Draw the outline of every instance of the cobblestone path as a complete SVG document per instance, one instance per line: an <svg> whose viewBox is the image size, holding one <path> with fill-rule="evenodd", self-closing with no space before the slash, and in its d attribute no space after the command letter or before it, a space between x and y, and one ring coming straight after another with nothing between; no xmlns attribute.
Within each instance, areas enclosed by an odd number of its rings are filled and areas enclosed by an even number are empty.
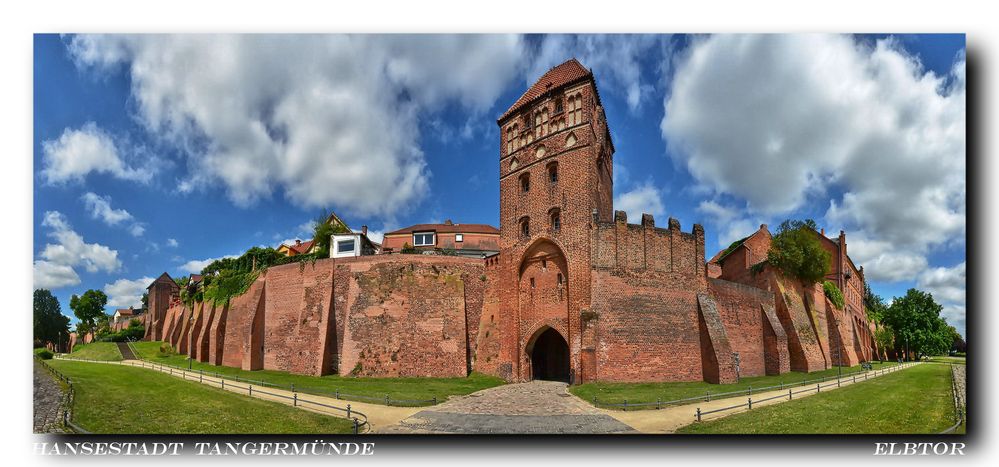
<svg viewBox="0 0 999 467"><path fill-rule="evenodd" d="M545 381L535 381L527 383L505 385L480 391L466 396L456 397L432 408L418 412L396 424L376 431L380 433L467 434L540 434L637 433L632 428L569 394L565 383Z"/></svg>
<svg viewBox="0 0 999 467"><path fill-rule="evenodd" d="M37 361L33 361L33 433L64 433L61 424L61 414L60 405L62 401L63 393L59 384Z"/></svg>

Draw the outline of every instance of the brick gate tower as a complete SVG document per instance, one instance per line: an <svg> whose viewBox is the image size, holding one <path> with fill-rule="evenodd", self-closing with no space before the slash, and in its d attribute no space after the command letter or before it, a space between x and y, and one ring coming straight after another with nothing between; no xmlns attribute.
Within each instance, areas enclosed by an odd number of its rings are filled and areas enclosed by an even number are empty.
<svg viewBox="0 0 999 467"><path fill-rule="evenodd" d="M549 70L520 97L498 120L500 131L500 254L496 262L504 360L510 362L509 375L514 380L548 379L577 382L587 379L586 368L593 368L592 356L581 351L581 326L591 300L591 231L595 222L612 222L612 158L614 149L592 72L583 67L577 60L572 59Z"/></svg>

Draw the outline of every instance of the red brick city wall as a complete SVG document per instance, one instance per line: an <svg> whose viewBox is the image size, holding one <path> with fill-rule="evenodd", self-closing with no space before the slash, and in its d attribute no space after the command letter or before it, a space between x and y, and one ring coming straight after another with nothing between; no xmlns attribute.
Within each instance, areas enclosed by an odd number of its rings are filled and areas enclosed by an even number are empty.
<svg viewBox="0 0 999 467"><path fill-rule="evenodd" d="M708 283L711 295L715 302L732 351L738 353L740 358L740 376L752 377L766 375L766 345L761 345L764 341L764 315L762 310L767 306L774 307L773 294L754 287L718 279L710 279Z"/></svg>
<svg viewBox="0 0 999 467"><path fill-rule="evenodd" d="M265 316L264 322L263 369L286 371L298 374L320 375L332 373L332 365L323 367L325 351L322 345L328 333L327 327L332 325L333 259L323 259L318 261L284 265L270 268L266 271Z"/></svg>
<svg viewBox="0 0 999 467"><path fill-rule="evenodd" d="M210 302L206 302L202 304L203 308L203 320L200 332L197 336L194 357L197 361L205 362L209 362L209 352L211 329L216 316L216 308L214 304Z"/></svg>
<svg viewBox="0 0 999 467"><path fill-rule="evenodd" d="M208 362L214 365L223 365L223 354L225 350L225 341L229 307L229 303L223 304L214 304L217 315L211 326L209 338L208 358Z"/></svg>
<svg viewBox="0 0 999 467"><path fill-rule="evenodd" d="M501 323L498 280L499 276L499 257L495 256L485 260L485 268L484 272L486 279L483 295L483 302L481 315L477 327L471 319L469 331L476 330L476 339L475 352L473 356L474 370L486 374L494 375L507 379L511 377L509 370L509 362L507 362L507 370L505 374L500 368L503 361L501 357L501 347L503 339Z"/></svg>
<svg viewBox="0 0 999 467"><path fill-rule="evenodd" d="M254 318L257 316L264 298L265 280L259 276L243 295L232 298L227 306L226 321L224 329L222 365L239 368L244 368L244 360L250 361L249 349L254 330ZM254 352L259 359L261 349L257 348Z"/></svg>
<svg viewBox="0 0 999 467"><path fill-rule="evenodd" d="M347 289L344 300L335 300L338 323L343 316L343 328L339 374L365 376L425 376L442 377L465 376L468 372L469 336L465 320L476 318L467 315L465 295L466 284L480 279L484 272L482 260L448 257L391 256L337 259L335 281L338 295L345 282Z"/></svg>

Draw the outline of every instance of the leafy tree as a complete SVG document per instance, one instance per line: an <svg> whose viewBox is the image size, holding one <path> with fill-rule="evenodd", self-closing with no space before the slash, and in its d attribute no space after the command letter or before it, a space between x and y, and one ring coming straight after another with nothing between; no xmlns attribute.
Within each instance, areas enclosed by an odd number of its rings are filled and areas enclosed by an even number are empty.
<svg viewBox="0 0 999 467"><path fill-rule="evenodd" d="M141 303L141 309L144 314L148 309L148 294L147 292L142 294Z"/></svg>
<svg viewBox="0 0 999 467"><path fill-rule="evenodd" d="M60 343L68 342L69 326L69 318L61 314L61 307L57 299L46 289L35 289L33 299L33 337L36 345L43 345L47 342Z"/></svg>
<svg viewBox="0 0 999 467"><path fill-rule="evenodd" d="M777 232L773 237L768 254L768 263L789 276L797 278L806 285L812 285L822 280L829 273L831 254L823 249L816 234L816 224L812 219L802 221L796 220L786 220L780 224Z"/></svg>
<svg viewBox="0 0 999 467"><path fill-rule="evenodd" d="M873 293L869 284L865 282L864 285L864 303L868 319L875 323L879 323L883 322L887 307L882 297Z"/></svg>
<svg viewBox="0 0 999 467"><path fill-rule="evenodd" d="M77 331L83 334L95 329L96 326L102 318L106 321L106 316L103 311L108 299L105 293L99 290L90 289L83 293L82 296L72 295L70 302L70 306L77 318L80 322L77 326Z"/></svg>
<svg viewBox="0 0 999 467"><path fill-rule="evenodd" d="M909 289L904 297L894 299L890 306L886 308L882 322L894 330L896 339L896 347L914 352L919 357L946 352L953 343L953 336L944 319L939 316L943 306L936 303L931 294L915 289Z"/></svg>
<svg viewBox="0 0 999 467"><path fill-rule="evenodd" d="M840 309L843 309L845 302L844 296L834 282L824 280L823 285L824 292L826 296L834 306Z"/></svg>
<svg viewBox="0 0 999 467"><path fill-rule="evenodd" d="M324 257L329 255L331 236L335 234L350 233L350 230L344 225L336 221L328 222L332 216L332 212L325 210L313 221L313 239L314 245L313 247L320 256Z"/></svg>
<svg viewBox="0 0 999 467"><path fill-rule="evenodd" d="M879 350L879 356L878 354L879 361L883 361L882 359L886 350L894 347L895 343L895 338L894 333L891 328L885 325L877 325L874 332L874 339Z"/></svg>
<svg viewBox="0 0 999 467"><path fill-rule="evenodd" d="M963 353L966 352L966 343L964 339L957 331L957 330L952 327L954 338L951 349L952 350Z"/></svg>

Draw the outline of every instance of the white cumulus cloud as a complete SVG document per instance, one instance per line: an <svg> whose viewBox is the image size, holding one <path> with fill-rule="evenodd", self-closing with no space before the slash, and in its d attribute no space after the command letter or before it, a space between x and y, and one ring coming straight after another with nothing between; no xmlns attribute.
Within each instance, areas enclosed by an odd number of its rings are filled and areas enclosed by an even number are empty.
<svg viewBox="0 0 999 467"><path fill-rule="evenodd" d="M945 77L927 70L892 39L866 43L849 36L812 34L804 35L719 35L695 39L689 50L676 59L673 82L665 100L661 130L673 158L688 169L698 183L719 194L727 194L746 202L748 212L773 217L818 204L827 204L826 224L847 230L851 257L864 266L869 279L885 281L912 280L926 268L928 251L962 243L965 230L965 94L964 61L960 57Z"/></svg>
<svg viewBox="0 0 999 467"><path fill-rule="evenodd" d="M87 192L81 197L92 218L102 220L106 225L114 226L123 223L129 223L127 229L131 235L138 237L144 233L145 227L132 216L127 210L121 209L114 209L111 205L111 200L110 196L101 196L91 192Z"/></svg>
<svg viewBox="0 0 999 467"><path fill-rule="evenodd" d="M665 206L663 202L663 195L661 190L654 185L650 180L631 190L620 194L614 197L613 203L616 210L622 210L626 212L630 223L636 223L640 222L643 213L651 214L655 218L660 219L657 225L664 225Z"/></svg>
<svg viewBox="0 0 999 467"><path fill-rule="evenodd" d="M42 166L41 175L45 182L52 184L63 183L71 181L82 181L85 176L91 172L106 173L120 179L142 182L149 182L153 171L134 168L127 165L110 135L92 122L88 122L79 129L66 128L57 140L45 140L42 144Z"/></svg>
<svg viewBox="0 0 999 467"><path fill-rule="evenodd" d="M106 284L103 289L108 297L108 306L123 308L132 307L137 309L141 307L141 297L145 293L147 288L155 279L150 277L143 277L135 280L119 279L112 283Z"/></svg>
<svg viewBox="0 0 999 467"><path fill-rule="evenodd" d="M191 260L177 267L178 270L190 274L198 274L207 266L218 259L227 258L237 258L239 255L227 255L219 258L210 258L199 260Z"/></svg>
<svg viewBox="0 0 999 467"><path fill-rule="evenodd" d="M244 207L279 192L291 202L307 207L338 206L354 214L391 217L402 207L411 206L427 193L429 172L420 146L419 121L450 102L473 113L487 110L518 71L523 39L511 35L437 36L375 35L271 36L249 35L90 35L72 37L69 49L79 66L99 72L124 68L129 74L139 119L149 131L182 149L190 175L180 186L183 192L220 184L235 203Z"/></svg>
<svg viewBox="0 0 999 467"><path fill-rule="evenodd" d="M73 230L64 215L57 211L47 211L44 215L42 226L52 230L47 234L56 242L46 244L38 255L41 259L34 261L34 278L36 287L55 288L78 284L80 280L74 268L81 265L87 272L113 272L119 269L121 265L117 251L96 243L86 243L81 235Z"/></svg>

